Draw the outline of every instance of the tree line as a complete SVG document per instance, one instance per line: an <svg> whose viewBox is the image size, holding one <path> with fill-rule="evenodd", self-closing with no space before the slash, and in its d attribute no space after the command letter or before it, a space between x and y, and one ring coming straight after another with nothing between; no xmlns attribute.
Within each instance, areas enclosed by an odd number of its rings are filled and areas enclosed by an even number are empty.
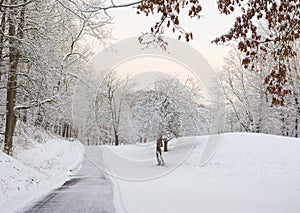
<svg viewBox="0 0 300 213"><path fill-rule="evenodd" d="M287 96L285 98L285 105L283 106L270 104L272 103L265 94L267 86L264 82L265 77L272 68L272 64L277 62L269 58L268 63L267 63L259 59L256 60L255 66L259 67L260 72L257 72L244 67L242 62L244 55L234 48L233 49L225 60L225 64L221 71L220 80L225 96L226 104L226 131L235 132L234 131L264 133L271 134L294 137L300 137L299 123L300 115L299 95L300 89L300 80L299 75L300 61L298 57L292 58L285 64L291 68L290 73L287 73L288 89L292 92ZM299 53L300 49L299 42L294 42L295 48Z"/></svg>
<svg viewBox="0 0 300 213"><path fill-rule="evenodd" d="M135 108L135 112L151 109L152 105L157 110L150 113L155 120L137 119L137 115L131 114L131 126L137 125L141 128L132 128L140 131L134 135L139 135L139 140L149 140L151 133L145 134L147 123L151 123L151 128L175 135L186 131L184 122L192 122L183 119L184 114L178 106L200 108L203 113L207 108L186 99L174 98L172 93L161 93L155 90L139 92L140 96L118 96L118 87L124 88L123 95L128 94L126 89L131 82L114 83L117 79L111 79L104 87L108 88L113 85L119 85L105 94L97 94L97 100L90 107L91 111L97 112L86 125L85 129L74 128L71 112L72 93L81 70L89 69L87 65L92 53L87 44L91 38L96 38L102 45L111 35L109 28L112 19L107 13L111 8L134 7L137 13L147 15L158 14L159 18L149 30L149 32L142 35L139 40L143 43L143 35L150 35L160 48L167 49L167 44L163 39L164 32L168 29L181 39L183 37L187 42L196 37L181 24L182 17L201 18L202 7L199 0L141 0L117 5L112 1L105 3L100 0L51 0L47 1L37 0L0 0L0 117L1 121L0 132L4 145L4 151L8 154L12 154L13 142L16 126L21 122L46 129L62 136L76 136L93 132L93 119L107 120L103 123L97 123L98 127L102 131L101 135L119 143L122 139L120 132L122 124L122 119L119 108L125 105L128 111ZM227 60L224 70L225 75L220 76L220 80L227 104L226 131L248 131L261 132L299 137L299 104L298 91L300 20L300 0L282 1L263 0L243 1L239 0L229 1L218 0L217 4L220 12L226 15L238 10L241 14L236 17L235 25L226 33L211 41L217 44L236 42L236 47ZM165 80L157 84L163 88L165 83L170 86L175 83ZM181 88L179 94L187 92L177 81L177 89ZM125 100L134 98L135 102L126 105ZM145 109L139 108L138 103L145 103ZM142 100L145 96L149 98L149 102ZM200 119L206 120L199 112ZM109 128L105 123L110 123Z"/></svg>
<svg viewBox="0 0 300 213"><path fill-rule="evenodd" d="M121 143L146 143L164 137L170 138L191 135L208 134L207 119L208 106L201 104L201 96L199 82L189 77L185 83L174 77L168 79L160 78L154 82L154 88L139 90L134 89L134 79L127 77L122 79L114 70L102 75L102 79L99 83L95 97L90 102L84 116L80 116L87 122L80 120L78 128L82 130L79 135L83 142L95 145L99 143L119 145Z"/></svg>
<svg viewBox="0 0 300 213"><path fill-rule="evenodd" d="M4 151L8 154L12 154L13 138L19 120L30 125L38 126L63 136L76 135L75 130L71 128L72 124L70 108L72 89L79 73L83 70L90 56L90 51L83 42L88 35L104 40L110 36L107 26L110 22L110 18L98 10L93 9L94 6L101 6L101 1L82 1L52 0L48 1L36 0L0 0L0 77L1 81L0 90L1 103L0 104L1 132L4 136Z"/></svg>

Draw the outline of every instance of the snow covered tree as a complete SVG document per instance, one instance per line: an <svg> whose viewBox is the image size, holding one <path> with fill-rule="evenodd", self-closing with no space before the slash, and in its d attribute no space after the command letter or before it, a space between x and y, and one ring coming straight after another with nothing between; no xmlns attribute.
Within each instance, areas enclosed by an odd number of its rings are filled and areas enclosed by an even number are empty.
<svg viewBox="0 0 300 213"><path fill-rule="evenodd" d="M122 124L122 120L126 115L122 114L126 112L126 101L128 101L133 84L132 80L128 77L124 79L117 76L116 72L110 71L104 75L102 82L100 84L96 95L95 108L96 121L98 125L100 132L106 133L111 131L114 139L114 144L117 146L120 142L120 125Z"/></svg>
<svg viewBox="0 0 300 213"><path fill-rule="evenodd" d="M169 137L179 136L181 126L180 115L176 107L177 104L174 99L162 90L152 90L148 91L144 91L140 92L134 101L132 109L134 116L134 120L138 120L138 124L141 124L138 133L140 138L142 137L146 139L151 138L156 138L157 143L156 146L156 154L158 165L163 165L164 161L162 157L162 153L161 148L163 144L163 139L168 136ZM167 151L167 142L165 145L165 151Z"/></svg>
<svg viewBox="0 0 300 213"><path fill-rule="evenodd" d="M282 134L288 136L296 137L300 137L299 132L300 107L299 102L300 87L299 86L300 82L300 78L299 74L300 62L299 57L298 55L288 60L287 65L291 70L287 75L287 79L289 83L289 88L291 92L291 96L290 94L286 99L286 103L285 106L280 108L281 114L281 119L282 123L281 124ZM300 42L295 42L293 45L295 50L297 50L297 52L300 52Z"/></svg>
<svg viewBox="0 0 300 213"><path fill-rule="evenodd" d="M266 64L264 60L257 59L255 67L261 71L258 73L248 70L243 66L242 61L244 56L237 51L233 50L225 60L227 64L223 67L222 76L222 84L228 105L226 114L227 120L227 130L232 131L241 131L258 132L288 136L299 137L298 131L299 111L299 103L298 99L299 89L299 78L297 70L299 69L299 60L296 58L292 58L286 65L292 67L290 72L288 73L287 78L290 83L291 96L286 97L286 106L274 106L270 107L269 102L266 101L265 92L266 85L264 84L262 80L272 67L270 64L275 63L271 56Z"/></svg>
<svg viewBox="0 0 300 213"><path fill-rule="evenodd" d="M92 1L88 3L85 1L77 1L77 5L70 1L43 1L39 0L31 1L24 0L20 1L12 0L5 0L0 2L1 18L1 46L0 50L1 56L1 97L5 97L7 105L1 105L1 111L6 112L5 123L5 145L4 149L6 153L11 154L13 143L14 130L18 120L41 126L45 128L55 129L57 121L62 128L61 134L67 136L71 125L70 118L70 109L63 107L70 106L71 96L71 90L74 83L74 78L81 68L82 63L88 55L87 49L82 46L79 42L87 35L93 35L100 39L104 39L109 35L105 25L109 22L109 18L102 12L98 10L90 10L95 4L99 5L101 1ZM64 112L64 115L56 112Z"/></svg>
<svg viewBox="0 0 300 213"><path fill-rule="evenodd" d="M228 0L218 0L217 5L220 13L227 15L231 14L238 9L241 13L237 16L233 27L225 34L212 41L217 44L225 43L230 41L234 41L238 42L238 50L245 54L242 63L245 68L248 67L255 70L255 61L259 58L267 63L269 56L278 63L272 64L272 68L265 76L264 81L267 85L266 89L266 93L272 96L271 102L275 105L280 105L284 104L284 98L292 92L286 87L287 81L287 72L291 71L286 62L291 58L296 56L297 52L292 43L300 39L300 0L280 0L276 1L272 0L236 0L232 1ZM127 3L115 4L112 0L110 5L104 7L100 5L92 7L95 10L101 10L106 11L110 9L134 6L138 14L144 14L145 16L156 15L158 19L150 29L150 32L144 34L140 37L140 41L148 45L156 41L162 49L166 49L167 45L162 36L167 29L178 35L178 40L182 37L188 42L194 38L193 33L185 30L182 19L186 17L200 19L202 10L201 2L198 0L141 0ZM269 32L268 34L262 34L259 30L260 21L265 22ZM144 39L145 34L150 36L154 39Z"/></svg>
<svg viewBox="0 0 300 213"><path fill-rule="evenodd" d="M262 82L263 74L252 73L245 69L242 64L243 57L237 50L233 50L230 54L225 60L226 64L223 68L223 78L222 83L224 90L225 95L230 104L230 107L243 130L246 131L261 132L262 124L269 116L267 112L268 108L269 108L265 101L264 93L265 87Z"/></svg>
<svg viewBox="0 0 300 213"><path fill-rule="evenodd" d="M242 60L242 66L251 70L261 71L256 65L257 60L267 63L271 60L277 63L269 64L270 68L263 81L266 85L266 94L271 95L271 101L273 105L283 105L286 96L292 92L287 86L287 74L294 71L286 64L290 59L295 57L298 53L293 44L296 41L300 39L300 0L294 0L289 1L283 0L276 1L270 0L250 0L243 3L243 0L229 1L225 1L219 0L218 7L221 13L230 14L237 9L241 9L241 15L237 17L234 26L230 29L228 33L214 40L215 43L222 43L233 40L238 42L238 50L245 54ZM260 23L265 24L266 31L261 31Z"/></svg>
<svg viewBox="0 0 300 213"><path fill-rule="evenodd" d="M299 97L300 93L300 74L299 76L300 70L300 56L298 55L292 59L290 63L291 69L294 70L292 77L292 80L290 80L292 87L292 91L294 102L294 113L295 117L293 118L294 120L294 131L293 136L296 137L300 137L300 101ZM295 49L298 49L298 53L300 50L300 42L295 42Z"/></svg>
<svg viewBox="0 0 300 213"><path fill-rule="evenodd" d="M191 88L183 84L176 78L170 79L161 79L155 82L155 89L143 91L139 91L133 100L131 105L131 109L133 116L134 129L141 141L150 140L157 140L156 150L157 160L159 165L163 164L161 146L164 145L164 151L168 151L167 145L170 138L193 134L200 134L206 132L203 127L207 125L207 119L205 113L207 113L207 109L199 104L199 97L195 88Z"/></svg>

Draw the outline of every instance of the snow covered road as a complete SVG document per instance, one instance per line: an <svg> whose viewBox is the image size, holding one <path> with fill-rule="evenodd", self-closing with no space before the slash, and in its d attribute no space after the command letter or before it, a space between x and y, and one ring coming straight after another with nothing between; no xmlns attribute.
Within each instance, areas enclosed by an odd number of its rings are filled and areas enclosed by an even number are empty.
<svg viewBox="0 0 300 213"><path fill-rule="evenodd" d="M103 172L101 168L104 168L102 151L101 147L87 147L82 166L79 172L72 176L70 180L64 183L64 185L31 204L16 212L89 212L115 212L114 207L112 203L113 197L112 185L107 175Z"/></svg>

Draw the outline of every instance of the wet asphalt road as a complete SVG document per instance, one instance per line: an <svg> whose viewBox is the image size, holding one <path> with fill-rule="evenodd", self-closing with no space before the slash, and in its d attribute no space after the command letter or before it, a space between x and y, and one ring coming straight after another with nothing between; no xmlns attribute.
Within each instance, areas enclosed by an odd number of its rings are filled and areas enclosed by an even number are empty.
<svg viewBox="0 0 300 213"><path fill-rule="evenodd" d="M91 146L86 148L86 154L84 158L82 166L79 172L61 186L35 202L28 205L23 209L16 211L18 212L35 213L33 212L61 213L59 212L72 213L79 212L86 213L112 213L116 212L112 203L113 199L113 191L112 184L108 176L99 168L103 168L104 165L101 147L95 147Z"/></svg>

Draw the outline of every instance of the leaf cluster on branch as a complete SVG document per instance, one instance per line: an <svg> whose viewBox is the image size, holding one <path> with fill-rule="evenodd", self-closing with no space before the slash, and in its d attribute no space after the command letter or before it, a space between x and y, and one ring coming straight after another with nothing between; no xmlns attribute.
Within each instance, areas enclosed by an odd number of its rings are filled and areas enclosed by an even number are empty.
<svg viewBox="0 0 300 213"><path fill-rule="evenodd" d="M260 71L255 62L259 59L267 61L272 58L274 62L271 66L272 68L270 72L265 78L264 82L266 86L266 101L271 100L271 105L284 105L285 97L292 92L287 86L287 73L291 69L288 65L288 61L295 57L297 53L293 47L293 42L300 38L300 0L246 0L217 0L218 10L223 14L227 15L232 14L235 10L240 10L240 15L237 16L233 27L225 34L213 40L212 43L221 44L233 41L238 42L238 49L246 55L243 60L243 64L245 68L252 70ZM167 27L174 33L178 35L179 40L183 35L188 43L194 37L192 32L186 32L182 23L183 16L193 18L199 18L202 11L202 7L199 0L145 0L139 2L137 8L137 13L146 15L157 14L160 18L150 29L149 33L144 34L140 38L140 42L145 44L156 42L165 50L167 45L162 37ZM260 24L266 25L269 33L261 32ZM144 39L144 35L149 35L153 38L150 42Z"/></svg>
<svg viewBox="0 0 300 213"><path fill-rule="evenodd" d="M182 26L181 27L180 17L179 17L182 11L186 11L188 17L193 18L200 18L200 14L202 10L199 0L167 0L169 1L163 0L148 0L146 1L142 1L137 7L137 13L139 14L143 13L147 16L150 14L159 14L160 18L155 24L155 25L150 28L151 34L155 37L159 37L159 35L164 34L165 28L169 28L174 33L178 33L178 39L180 40L183 34L187 43L194 38L192 32L186 32Z"/></svg>
<svg viewBox="0 0 300 213"><path fill-rule="evenodd" d="M246 55L243 61L244 67L253 70L260 71L256 65L256 61L259 59L267 60L268 56L272 58L274 62L271 71L265 78L264 82L267 86L266 95L270 94L272 96L271 101L271 105L283 105L285 97L292 92L286 87L287 83L287 73L292 69L288 66L288 62L291 58L295 57L297 53L293 47L293 42L300 38L300 0L282 0L278 1L270 0L251 0L243 4L243 0L218 0L218 7L220 12L227 15L233 12L238 6L241 10L242 14L236 18L234 26L230 29L228 33L217 38L212 42L219 44L231 41L238 41L238 49ZM267 27L268 31L261 32L259 26L258 26L261 21Z"/></svg>

